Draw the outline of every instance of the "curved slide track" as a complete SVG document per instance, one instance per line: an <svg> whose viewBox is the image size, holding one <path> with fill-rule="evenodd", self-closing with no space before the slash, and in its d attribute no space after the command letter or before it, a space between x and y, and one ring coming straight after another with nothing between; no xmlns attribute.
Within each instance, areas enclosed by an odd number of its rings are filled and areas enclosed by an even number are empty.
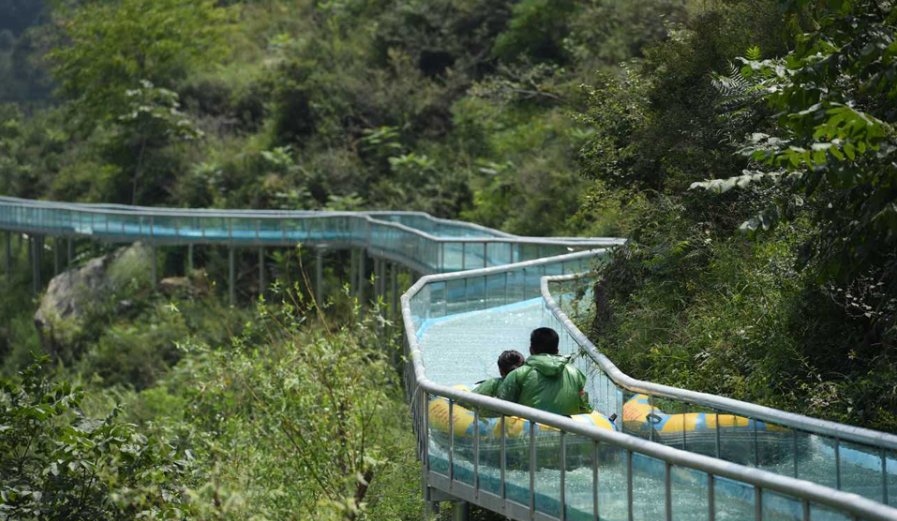
<svg viewBox="0 0 897 521"><path fill-rule="evenodd" d="M0 197L0 230L6 230L6 269L11 270L9 243L13 233L30 240L38 253L45 238L88 240L110 243L143 241L155 246L223 245L231 249L302 245L318 248L362 248L373 261L374 293L387 292L386 274L402 267L422 276L401 298L407 353L405 379L423 471L424 494L428 501L451 500L476 504L516 520L897 520L897 445L897 436L810 418L716 396L639 381L622 373L577 329L571 317L589 290L585 274L623 241L611 238L528 238L414 212L336 212L173 209L52 202ZM466 392L458 387L495 375L495 361L501 350L525 347L532 327L551 326L560 332L562 352L576 355L576 364L589 376L588 389L594 408L616 419L611 427L581 421ZM363 259L355 263L361 283L366 273Z"/></svg>

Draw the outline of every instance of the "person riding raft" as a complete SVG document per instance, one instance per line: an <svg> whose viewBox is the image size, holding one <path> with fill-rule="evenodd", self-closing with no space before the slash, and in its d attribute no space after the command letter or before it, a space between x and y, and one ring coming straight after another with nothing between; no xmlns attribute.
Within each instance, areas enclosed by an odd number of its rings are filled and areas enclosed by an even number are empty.
<svg viewBox="0 0 897 521"><path fill-rule="evenodd" d="M532 331L530 338L530 355L522 366L509 373L500 383L495 397L501 399L558 414L570 416L577 414L593 412L588 395L584 388L586 381L585 375L571 363L573 356L562 356L558 354L559 338L555 330L545 327L541 327Z"/></svg>
<svg viewBox="0 0 897 521"><path fill-rule="evenodd" d="M513 350L506 350L501 353L498 358L497 363L499 369L500 377L495 377L487 379L477 383L472 392L493 397L495 396L500 385L503 380L510 372L524 364L525 360L523 355L519 351Z"/></svg>

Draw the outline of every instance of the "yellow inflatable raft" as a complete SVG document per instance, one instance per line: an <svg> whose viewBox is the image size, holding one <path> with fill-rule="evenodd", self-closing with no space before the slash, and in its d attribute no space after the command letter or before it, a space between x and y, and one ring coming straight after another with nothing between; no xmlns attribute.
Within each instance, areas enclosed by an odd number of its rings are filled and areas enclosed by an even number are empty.
<svg viewBox="0 0 897 521"><path fill-rule="evenodd" d="M428 406L429 422L431 437L439 444L447 447L454 436L454 449L464 453L472 454L476 437L480 456L488 458L497 456L501 448L502 423L498 417L477 417L472 410L456 402L451 405L448 399L443 397L436 397L430 401ZM510 459L516 452L521 458L526 455L520 452L528 449L531 430L537 448L537 452L552 456L556 462L560 438L558 429L552 426L536 423L531 427L530 420L518 417L505 417L504 427L506 432L505 449ZM569 435L567 442L567 452L568 460L590 458L592 444L589 440ZM573 421L608 430L617 430L615 424L606 416L596 411L586 414L571 415ZM468 391L467 386L454 386L461 390ZM544 461L553 461L548 456Z"/></svg>
<svg viewBox="0 0 897 521"><path fill-rule="evenodd" d="M725 459L742 463L768 463L779 459L793 449L790 429L758 420L736 415L698 412L668 414L651 404L647 395L637 394L624 403L623 409L622 430L627 433L660 442L673 447L715 456L719 455Z"/></svg>

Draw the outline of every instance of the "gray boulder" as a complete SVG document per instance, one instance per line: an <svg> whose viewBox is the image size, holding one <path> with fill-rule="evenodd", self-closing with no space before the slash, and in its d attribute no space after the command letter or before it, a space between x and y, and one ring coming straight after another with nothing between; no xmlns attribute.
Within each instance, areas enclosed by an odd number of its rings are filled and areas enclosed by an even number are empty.
<svg viewBox="0 0 897 521"><path fill-rule="evenodd" d="M126 290L149 287L151 275L152 249L147 245L138 242L103 256L91 259L82 266L70 269L56 276L51 280L33 318L43 344L51 354L57 355L60 350L76 341L90 315L99 311L103 305L112 302Z"/></svg>

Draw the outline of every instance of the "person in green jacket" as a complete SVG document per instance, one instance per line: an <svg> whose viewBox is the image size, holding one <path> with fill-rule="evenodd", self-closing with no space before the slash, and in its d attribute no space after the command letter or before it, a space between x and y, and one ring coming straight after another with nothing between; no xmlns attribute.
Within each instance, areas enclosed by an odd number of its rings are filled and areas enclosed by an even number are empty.
<svg viewBox="0 0 897 521"><path fill-rule="evenodd" d="M487 379L478 383L472 392L493 397L495 396L499 386L503 380L510 372L524 364L525 360L523 355L519 351L513 350L506 350L501 353L498 358L497 363L499 369L500 377Z"/></svg>
<svg viewBox="0 0 897 521"><path fill-rule="evenodd" d="M497 398L567 416L593 411L584 388L587 377L571 363L572 356L562 356L558 354L559 338L555 330L545 327L541 327L532 331L530 338L530 355L524 365L509 373L500 384L496 394Z"/></svg>

